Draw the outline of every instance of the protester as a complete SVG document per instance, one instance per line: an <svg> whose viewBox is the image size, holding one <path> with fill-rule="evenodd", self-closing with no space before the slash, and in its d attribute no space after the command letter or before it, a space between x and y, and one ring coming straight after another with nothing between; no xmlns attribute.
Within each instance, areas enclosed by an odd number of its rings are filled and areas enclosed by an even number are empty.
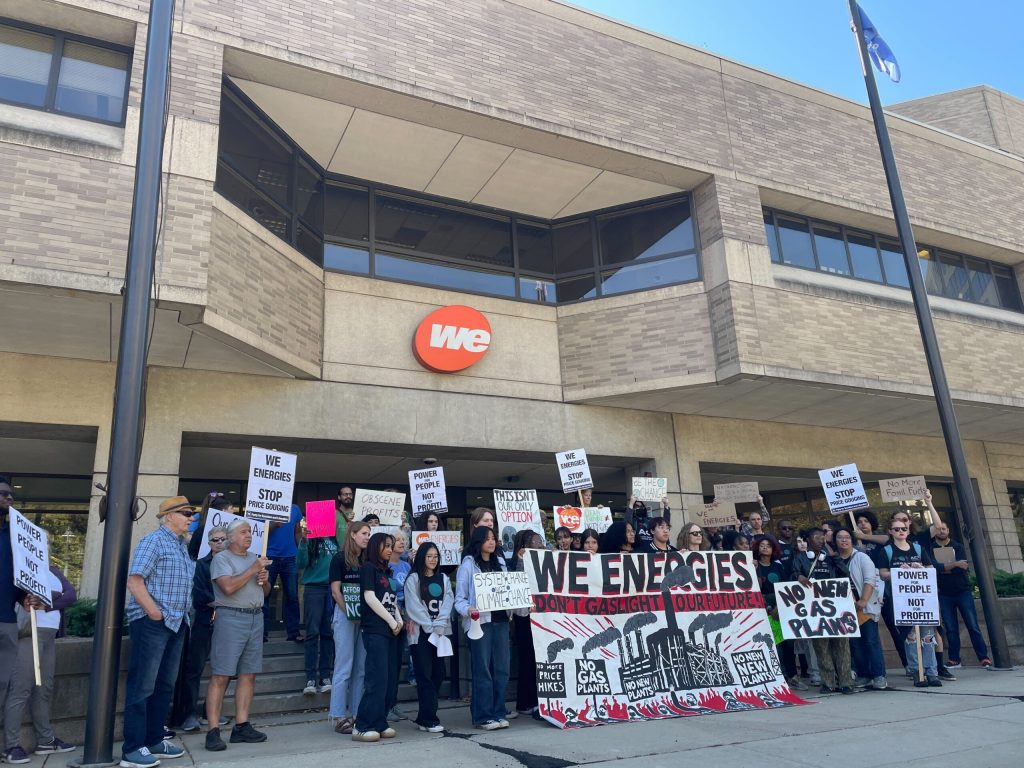
<svg viewBox="0 0 1024 768"><path fill-rule="evenodd" d="M956 669L962 667L958 611L963 618L981 668L992 669L992 664L984 638L980 630L973 597L973 592L968 575L969 566L963 545L951 539L948 525L941 522L935 526L936 533L933 539L932 557L938 569L937 579L939 600L942 623L946 630L949 649L947 667Z"/></svg>
<svg viewBox="0 0 1024 768"><path fill-rule="evenodd" d="M74 603L77 597L75 589L57 565L52 565L46 577L51 594L51 607L36 611L37 632L41 685L35 686L34 656L29 612L18 604L20 636L16 666L7 693L6 703L3 709L5 729L5 748L3 762L11 764L27 763L31 760L19 742L24 707L29 705L36 744L34 754L39 755L74 752L75 747L56 737L50 723L50 706L54 685L56 654L56 639L60 633L63 611Z"/></svg>
<svg viewBox="0 0 1024 768"><path fill-rule="evenodd" d="M890 543L876 549L873 554L874 561L879 570L880 577L886 585L885 602L892 602L891 569L904 567L923 568L932 566L927 553L918 542L909 542L910 523L895 515L889 525ZM938 675L935 631L933 627L901 627L897 628L900 644L905 649L907 675L917 677L919 663L924 667L925 680L915 679L915 687L941 687L942 683ZM920 632L922 652L922 659L918 658L915 632Z"/></svg>
<svg viewBox="0 0 1024 768"><path fill-rule="evenodd" d="M352 606L347 603L343 585L349 585L349 595L358 594L362 566L366 561L366 551L371 536L369 525L361 520L349 523L341 550L332 557L329 574L329 583L334 604L332 626L335 651L329 716L335 723L335 733L351 734L363 690L365 658L365 649L361 640L360 607L359 599L355 598Z"/></svg>
<svg viewBox="0 0 1024 768"><path fill-rule="evenodd" d="M381 532L372 535L367 548L368 555L360 570L360 601L361 635L365 653L364 687L352 732L352 741L375 742L383 738L393 738L397 733L388 725L387 714L395 703L390 699L397 675L397 637L403 628L403 620L397 604L397 595L392 584L390 562L394 546L394 536Z"/></svg>
<svg viewBox="0 0 1024 768"><path fill-rule="evenodd" d="M776 540L769 534L762 534L754 538L753 548L759 585L765 604L765 609L774 628L779 621L775 588L778 582L789 580L790 574L788 566L781 561L781 550ZM784 674L791 687L800 690L807 690L807 686L798 677L793 641L784 639L777 647Z"/></svg>
<svg viewBox="0 0 1024 768"><path fill-rule="evenodd" d="M588 528L583 531L581 535L581 550L594 554L598 553L600 537L596 530L592 528ZM527 545L531 548L544 548L542 539L539 547L533 544ZM540 539L540 535L533 531L534 536ZM524 533L522 530L520 533Z"/></svg>
<svg viewBox="0 0 1024 768"><path fill-rule="evenodd" d="M468 548L468 552L458 570L455 607L463 619L464 628L468 633L474 621L478 621L483 632L479 639L470 639L472 678L471 716L474 725L484 730L492 730L508 727L505 709L505 691L508 683L510 655L509 646L508 613L504 611L479 611L476 607L476 596L473 576L477 573L508 570L504 559L497 550L497 540L492 529L482 527L474 530Z"/></svg>
<svg viewBox="0 0 1024 768"><path fill-rule="evenodd" d="M652 531L650 519L650 511L643 502L632 496L628 500L623 519L632 525L637 532L637 545L649 543L652 537ZM667 497L662 497L660 501L660 517L668 521L671 527L671 511Z"/></svg>
<svg viewBox="0 0 1024 768"><path fill-rule="evenodd" d="M205 706L201 710L198 702L201 678L209 657L213 629L215 597L211 577L212 558L227 547L227 526L219 525L210 528L207 537L210 551L196 562L192 590L192 605L194 615L190 632L183 689L182 706L185 717L181 728L186 732L196 732L200 730L199 716L205 716ZM222 727L227 722L221 722Z"/></svg>
<svg viewBox="0 0 1024 768"><path fill-rule="evenodd" d="M292 504L290 518L287 523L269 523L267 550L267 556L272 562L268 568L269 596L273 590L277 577L281 578L281 592L282 614L286 629L286 639L298 643L306 642L300 630L300 616L298 590L298 570L302 567L297 565L298 544L301 534L299 524L303 517L303 512L297 504ZM270 622L269 599L264 602L263 612L264 622L264 640L268 639Z"/></svg>
<svg viewBox="0 0 1024 768"><path fill-rule="evenodd" d="M244 519L235 519L228 526L228 547L212 558L211 569L216 614L210 652L211 677L206 700L208 727L205 742L206 750L221 751L227 748L220 734L220 713L226 689L231 678L237 677L235 692L235 709L236 721L229 738L231 743L258 743L267 740L266 734L255 730L248 718L254 693L255 677L262 669L263 604L269 589L267 566L271 564L270 560L249 551L252 541L251 524Z"/></svg>
<svg viewBox="0 0 1024 768"><path fill-rule="evenodd" d="M722 549L725 551L751 551L751 538L746 534L740 531L730 529L723 532L722 541Z"/></svg>
<svg viewBox="0 0 1024 768"><path fill-rule="evenodd" d="M708 540L704 532L698 524L692 522L684 525L677 537L676 546L679 551L700 551L705 549L708 545Z"/></svg>
<svg viewBox="0 0 1024 768"><path fill-rule="evenodd" d="M793 556L796 551L795 532L795 526L793 522L786 520L781 520L778 526L779 534L777 538L777 542L780 548L781 555L779 559L783 563L788 565L791 561Z"/></svg>
<svg viewBox="0 0 1024 768"><path fill-rule="evenodd" d="M406 612L404 584L411 571L411 565L405 557L406 549L406 537L400 530L394 538L394 545L390 561L392 577L396 591L399 610L403 616ZM389 693L389 700L395 703L388 713L388 721L393 722L408 719L397 707L397 692L402 664L408 649L408 635L403 632L398 635L396 639L397 646L396 669L394 679L394 690ZM413 675L411 663L408 674Z"/></svg>
<svg viewBox="0 0 1024 768"><path fill-rule="evenodd" d="M18 636L18 622L15 606L18 602L26 609L30 606L38 607L39 601L16 586L14 581L13 554L10 535L9 512L15 497L9 478L5 476L0 476L0 708L5 707L11 678L16 667L19 649ZM155 763L154 759L144 765L151 765Z"/></svg>
<svg viewBox="0 0 1024 768"><path fill-rule="evenodd" d="M339 551L343 548L346 537L348 524L353 521L354 507L354 491L352 487L348 485L343 485L339 487L336 499L336 529L335 538L338 545Z"/></svg>
<svg viewBox="0 0 1024 768"><path fill-rule="evenodd" d="M650 532L650 538L645 542L638 543L637 551L642 552L672 552L678 549L670 544L671 528L669 521L661 517L654 517L649 520Z"/></svg>
<svg viewBox="0 0 1024 768"><path fill-rule="evenodd" d="M835 536L838 531L843 530L842 524L834 518L830 518L823 521L820 527L823 531L825 536L825 549L828 554L834 556L837 552L835 541Z"/></svg>
<svg viewBox="0 0 1024 768"><path fill-rule="evenodd" d="M844 694L853 694L854 690L851 685L851 661L849 640L845 638L830 637L812 639L812 645L818 664L822 693L830 693L838 690ZM808 551L793 559L793 574L804 587L810 586L810 581L838 577L833 557L825 549L825 532L820 528L812 528L807 532Z"/></svg>
<svg viewBox="0 0 1024 768"><path fill-rule="evenodd" d="M334 605L329 584L331 563L338 550L336 538L331 536L309 538L308 533L298 549L297 567L302 571L301 582L303 586L303 614L305 629L304 653L306 684L302 691L304 695L331 692L334 664L334 644L332 628L333 609Z"/></svg>
<svg viewBox="0 0 1024 768"><path fill-rule="evenodd" d="M611 524L605 533L601 535L599 549L600 553L628 553L634 551L635 531L630 523L622 521L616 521Z"/></svg>
<svg viewBox="0 0 1024 768"><path fill-rule="evenodd" d="M850 645L852 664L857 676L854 682L856 688L864 689L870 686L879 691L888 687L884 660L878 628L878 621L881 614L882 594L881 583L876 566L867 554L855 548L852 533L844 529L836 534L835 539L838 551L836 559L840 574L846 575L850 579L853 589L860 627L860 636L851 638Z"/></svg>
<svg viewBox="0 0 1024 768"><path fill-rule="evenodd" d="M450 618L454 604L454 594L449 579L440 570L440 553L435 543L427 541L417 552L413 570L404 582L408 636L417 680L418 711L414 722L421 731L439 733L445 731L437 715L439 688L444 676L443 663L439 660L437 643L452 634Z"/></svg>
<svg viewBox="0 0 1024 768"><path fill-rule="evenodd" d="M380 520L379 515L372 513L366 515L363 519L363 521L369 524L372 530L380 525Z"/></svg>
<svg viewBox="0 0 1024 768"><path fill-rule="evenodd" d="M572 534L569 528L563 526L556 529L555 534L556 549L559 551L570 551L572 544Z"/></svg>
<svg viewBox="0 0 1024 768"><path fill-rule="evenodd" d="M852 536L855 540L855 547L860 551L869 554L879 545L875 540L877 536L876 532L878 525L877 517L871 509L863 509L854 513L855 526L852 532Z"/></svg>
<svg viewBox="0 0 1024 768"><path fill-rule="evenodd" d="M415 529L419 531L433 532L434 531L444 530L444 522L437 512L430 511L415 519ZM409 559L414 561L417 551L415 544L415 538L410 540Z"/></svg>
<svg viewBox="0 0 1024 768"><path fill-rule="evenodd" d="M749 514L747 520L741 524L740 531L747 536L748 540L752 540L756 536L765 533L763 525L770 521L770 517L766 507L762 496L758 495L757 501L761 511L754 511Z"/></svg>
<svg viewBox="0 0 1024 768"><path fill-rule="evenodd" d="M158 764L160 758L177 758L185 751L164 738L164 726L170 706L187 624L187 615L195 565L187 550L185 537L195 509L183 495L165 499L159 506L157 517L161 524L157 530L143 537L136 549L129 567L127 585L129 595L126 612L132 641L127 672L124 717L124 741L120 765L126 768L146 768Z"/></svg>
<svg viewBox="0 0 1024 768"><path fill-rule="evenodd" d="M517 681L516 714L532 714L539 717L536 678L536 659L533 641L531 619L529 613L513 612L513 634L517 649ZM543 539L539 533L531 530L522 530L517 533L514 545L514 559L510 569L514 571L524 571L527 549L544 549ZM581 536L584 551L596 554L599 541L598 533L593 529L585 529Z"/></svg>

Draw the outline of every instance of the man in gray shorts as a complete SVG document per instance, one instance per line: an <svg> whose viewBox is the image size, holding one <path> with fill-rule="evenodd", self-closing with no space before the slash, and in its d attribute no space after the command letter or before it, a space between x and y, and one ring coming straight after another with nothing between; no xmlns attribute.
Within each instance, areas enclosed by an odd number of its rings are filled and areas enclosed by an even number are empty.
<svg viewBox="0 0 1024 768"><path fill-rule="evenodd" d="M207 693L206 704L208 723L212 726L206 735L206 750L219 751L226 749L218 727L224 695L231 677L237 676L235 695L236 723L231 732L230 742L258 743L266 740L266 734L256 730L249 721L249 711L254 693L255 677L262 669L263 614L262 609L269 586L267 567L272 561L248 551L252 541L251 525L243 519L236 519L228 525L228 548L215 555L211 564L211 578L213 583L215 614L210 656L212 676Z"/></svg>

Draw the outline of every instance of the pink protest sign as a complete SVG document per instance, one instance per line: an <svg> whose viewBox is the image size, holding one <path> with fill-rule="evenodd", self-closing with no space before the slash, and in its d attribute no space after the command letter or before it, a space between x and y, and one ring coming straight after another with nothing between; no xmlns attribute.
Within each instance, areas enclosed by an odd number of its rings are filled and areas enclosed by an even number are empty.
<svg viewBox="0 0 1024 768"><path fill-rule="evenodd" d="M306 516L307 538L332 537L336 535L336 516L335 503L332 499L322 501L312 501L306 503Z"/></svg>

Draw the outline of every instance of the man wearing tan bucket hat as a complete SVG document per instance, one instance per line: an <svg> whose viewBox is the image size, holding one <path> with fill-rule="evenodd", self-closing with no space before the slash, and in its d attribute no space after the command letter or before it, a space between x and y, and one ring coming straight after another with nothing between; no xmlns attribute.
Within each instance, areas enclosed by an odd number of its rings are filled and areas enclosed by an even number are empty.
<svg viewBox="0 0 1024 768"><path fill-rule="evenodd" d="M164 725L170 706L184 638L195 565L188 553L185 536L196 508L183 496L176 496L161 502L157 515L161 527L142 538L135 550L129 570L127 615L132 643L126 685L123 752L120 765L126 768L147 768L159 764L160 760L182 757L184 750L164 738Z"/></svg>

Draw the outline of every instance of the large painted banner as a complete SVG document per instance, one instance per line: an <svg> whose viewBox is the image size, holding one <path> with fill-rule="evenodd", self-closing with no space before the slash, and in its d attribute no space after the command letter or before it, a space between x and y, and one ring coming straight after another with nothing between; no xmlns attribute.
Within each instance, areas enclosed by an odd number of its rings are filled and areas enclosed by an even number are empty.
<svg viewBox="0 0 1024 768"><path fill-rule="evenodd" d="M750 552L706 552L592 555L586 552L527 551L526 568L534 598L532 632L536 654L540 714L560 728L782 707L805 703L789 690L778 658Z"/></svg>

